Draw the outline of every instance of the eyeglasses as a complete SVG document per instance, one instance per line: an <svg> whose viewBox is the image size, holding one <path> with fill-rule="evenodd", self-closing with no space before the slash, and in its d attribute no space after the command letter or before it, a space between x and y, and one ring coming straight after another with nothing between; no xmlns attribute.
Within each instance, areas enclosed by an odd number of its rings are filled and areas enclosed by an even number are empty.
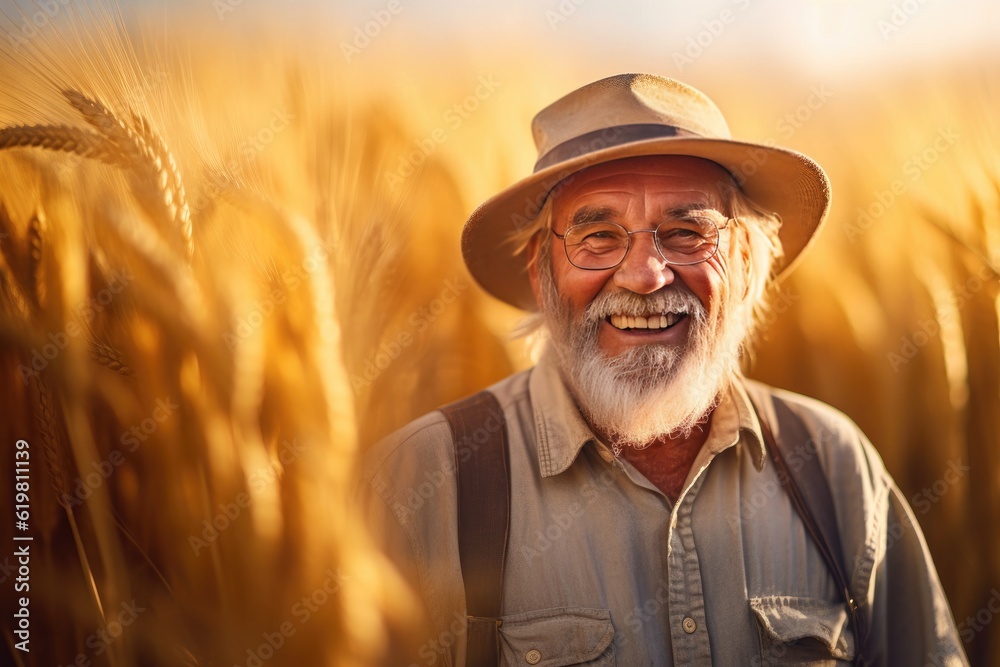
<svg viewBox="0 0 1000 667"><path fill-rule="evenodd" d="M728 227L729 218L721 228L712 218L704 216L692 216L664 221L652 230L639 230L630 232L620 225L612 222L592 222L573 225L562 236L553 230L553 234L563 241L567 259L573 266L585 270L606 270L619 266L629 252L632 235L640 233L653 233L657 250L665 262L672 265L691 265L703 262L715 255L719 246L720 230Z"/></svg>

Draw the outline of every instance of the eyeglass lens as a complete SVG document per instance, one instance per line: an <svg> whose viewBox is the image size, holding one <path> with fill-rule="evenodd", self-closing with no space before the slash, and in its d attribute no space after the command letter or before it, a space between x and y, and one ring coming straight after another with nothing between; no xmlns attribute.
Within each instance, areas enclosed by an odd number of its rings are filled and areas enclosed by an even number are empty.
<svg viewBox="0 0 1000 667"><path fill-rule="evenodd" d="M609 222L594 222L574 225L567 230L564 239L568 259L575 266L586 269L602 269L614 267L624 259L630 244L630 236L640 232L628 232L618 224ZM714 221L709 218L692 217L683 219L665 221L658 226L654 235L658 249L668 263L681 265L699 263L711 257L717 249L719 241L719 230Z"/></svg>

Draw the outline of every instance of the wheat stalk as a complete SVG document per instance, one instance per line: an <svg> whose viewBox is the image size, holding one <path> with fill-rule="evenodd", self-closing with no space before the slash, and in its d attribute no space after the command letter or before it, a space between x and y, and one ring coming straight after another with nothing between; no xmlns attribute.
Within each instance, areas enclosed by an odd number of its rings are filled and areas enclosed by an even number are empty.
<svg viewBox="0 0 1000 667"><path fill-rule="evenodd" d="M71 153L84 157L96 159L109 164L124 165L122 154L118 151L102 136L88 130L65 125L18 125L0 128L0 150L20 147L35 148Z"/></svg>

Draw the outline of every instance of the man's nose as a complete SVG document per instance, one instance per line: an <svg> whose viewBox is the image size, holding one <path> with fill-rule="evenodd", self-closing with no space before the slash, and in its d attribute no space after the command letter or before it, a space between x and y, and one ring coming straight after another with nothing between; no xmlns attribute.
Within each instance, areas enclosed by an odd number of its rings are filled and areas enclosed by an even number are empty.
<svg viewBox="0 0 1000 667"><path fill-rule="evenodd" d="M631 245L625 258L615 271L614 278L615 285L638 294L649 294L674 281L674 274L655 246L655 237L653 233L634 233L631 238Z"/></svg>

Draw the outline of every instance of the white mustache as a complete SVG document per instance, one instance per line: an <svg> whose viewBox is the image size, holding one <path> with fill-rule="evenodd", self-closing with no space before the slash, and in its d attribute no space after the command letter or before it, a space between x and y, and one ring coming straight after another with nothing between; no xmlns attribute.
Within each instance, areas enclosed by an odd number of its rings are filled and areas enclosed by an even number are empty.
<svg viewBox="0 0 1000 667"><path fill-rule="evenodd" d="M679 313L689 313L697 318L705 315L705 310L699 299L687 288L680 285L648 295L642 295L626 291L609 292L598 295L586 310L585 319L592 322L600 321L611 315L644 316L651 314L672 312Z"/></svg>

